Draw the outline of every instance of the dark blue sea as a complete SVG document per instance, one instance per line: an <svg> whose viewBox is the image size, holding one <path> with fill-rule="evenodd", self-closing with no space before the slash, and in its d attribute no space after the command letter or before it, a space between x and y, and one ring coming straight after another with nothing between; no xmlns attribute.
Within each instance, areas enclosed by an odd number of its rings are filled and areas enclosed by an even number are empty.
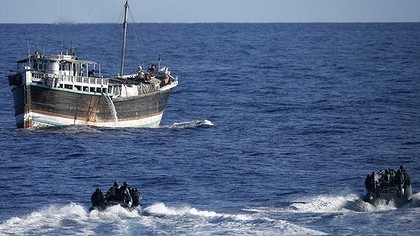
<svg viewBox="0 0 420 236"><path fill-rule="evenodd" d="M73 46L81 59L100 61L103 75L118 74L121 43L121 26L116 24L85 24L63 25L22 24L0 25L0 235L420 235L420 23L375 24L139 24L129 30L129 42L125 71L135 72L139 64L145 67L159 58L179 79L179 85L172 93L160 127L151 129L139 128L116 129L73 126L24 130L15 128L13 100L7 77L16 67L15 63L36 49L47 54L59 53L65 47ZM398 209L392 203L373 206L360 200L365 193L364 182L366 174L386 168L397 168L403 164L411 176L414 196L412 203ZM90 197L95 188L108 189L115 180L140 188L143 199L140 213L115 207L103 212L89 211Z"/></svg>

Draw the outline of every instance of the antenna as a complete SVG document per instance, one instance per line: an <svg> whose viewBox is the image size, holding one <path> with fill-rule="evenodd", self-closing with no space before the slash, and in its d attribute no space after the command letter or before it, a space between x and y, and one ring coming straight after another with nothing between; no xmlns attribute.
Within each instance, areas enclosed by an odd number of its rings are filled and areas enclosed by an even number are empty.
<svg viewBox="0 0 420 236"><path fill-rule="evenodd" d="M36 52L40 52L40 48L38 38L38 34L37 32L36 37L35 50Z"/></svg>
<svg viewBox="0 0 420 236"><path fill-rule="evenodd" d="M29 40L29 38L27 41L28 56L28 62L29 66L31 62L30 57L31 59L30 52Z"/></svg>

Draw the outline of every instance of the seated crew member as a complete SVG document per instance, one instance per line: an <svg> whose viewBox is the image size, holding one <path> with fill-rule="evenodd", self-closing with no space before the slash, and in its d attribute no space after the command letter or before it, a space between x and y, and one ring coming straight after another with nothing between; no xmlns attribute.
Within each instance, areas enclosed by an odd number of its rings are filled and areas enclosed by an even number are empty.
<svg viewBox="0 0 420 236"><path fill-rule="evenodd" d="M95 77L95 70L93 70L95 69L91 70L88 72L88 76L91 77Z"/></svg>
<svg viewBox="0 0 420 236"><path fill-rule="evenodd" d="M382 174L383 180L384 182L388 184L391 182L391 175L389 170L387 169L385 169L383 176Z"/></svg>
<svg viewBox="0 0 420 236"><path fill-rule="evenodd" d="M160 86L162 87L169 84L169 76L168 75L164 75L164 77L162 78Z"/></svg>
<svg viewBox="0 0 420 236"><path fill-rule="evenodd" d="M114 181L114 182L113 186L109 189L106 195L106 199L111 201L114 200L118 200L120 189L117 181Z"/></svg>
<svg viewBox="0 0 420 236"><path fill-rule="evenodd" d="M373 191L376 191L377 185L377 176L374 171L373 171L371 175L371 184Z"/></svg>
<svg viewBox="0 0 420 236"><path fill-rule="evenodd" d="M131 194L133 202L132 203L133 206L138 206L140 205L141 197L139 192L137 188L133 188L132 190L131 188Z"/></svg>
<svg viewBox="0 0 420 236"><path fill-rule="evenodd" d="M158 72L158 68L157 65L153 64L148 68L149 71L153 73L157 73Z"/></svg>
<svg viewBox="0 0 420 236"><path fill-rule="evenodd" d="M122 199L125 204L130 205L132 202L132 198L130 194L130 192L128 186L126 182L125 181L120 189L120 193L119 198L121 201Z"/></svg>
<svg viewBox="0 0 420 236"><path fill-rule="evenodd" d="M411 179L409 175L406 171L403 165L401 165L400 168L400 170L402 173L404 181L404 188L408 186L409 185L411 185Z"/></svg>
<svg viewBox="0 0 420 236"><path fill-rule="evenodd" d="M145 72L144 78L144 82L148 82L147 83L151 81L152 77L150 73L148 71L146 74Z"/></svg>
<svg viewBox="0 0 420 236"><path fill-rule="evenodd" d="M99 188L96 188L95 192L92 194L91 198L92 206L96 207L101 206L103 205L105 200L104 196L102 192Z"/></svg>
<svg viewBox="0 0 420 236"><path fill-rule="evenodd" d="M368 191L369 192L373 191L372 190L372 184L371 175L368 174L365 180L365 187Z"/></svg>
<svg viewBox="0 0 420 236"><path fill-rule="evenodd" d="M405 181L404 171L404 167L402 166L399 167L401 168L397 170L395 178L395 181L398 187L398 193L400 194L404 194L404 188L403 188Z"/></svg>

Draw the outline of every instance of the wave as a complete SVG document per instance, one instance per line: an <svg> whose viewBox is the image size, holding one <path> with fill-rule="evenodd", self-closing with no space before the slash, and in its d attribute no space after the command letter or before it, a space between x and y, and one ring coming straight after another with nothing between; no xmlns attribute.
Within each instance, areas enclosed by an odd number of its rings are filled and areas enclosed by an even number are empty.
<svg viewBox="0 0 420 236"><path fill-rule="evenodd" d="M295 212L314 213L325 213L338 212L346 209L345 207L347 202L352 201L359 199L358 195L352 194L344 196L322 195L302 199L298 199L292 202L288 208L288 210Z"/></svg>
<svg viewBox="0 0 420 236"><path fill-rule="evenodd" d="M274 235L278 234L289 235L325 235L324 233L291 223L287 221L266 216L261 214L221 213L210 210L201 210L187 205L175 206L168 206L163 203L155 203L141 211L129 211L119 206L114 206L104 211L88 211L83 205L72 203L63 206L53 205L47 206L22 217L14 217L0 224L0 232L11 235L22 235L26 234L43 235L92 235L96 234L115 235L153 235L160 234L177 235L182 234L192 235L196 234L207 235L240 235L244 234L251 235Z"/></svg>
<svg viewBox="0 0 420 236"><path fill-rule="evenodd" d="M174 207L167 206L163 203L156 203L144 209L143 214L148 216L152 216L156 219L160 219L159 224L169 224L176 229L173 233L180 232L188 232L191 234L218 235L229 235L233 234L238 235L246 234L251 235L325 235L325 233L307 228L288 222L284 220L271 218L260 214L234 214L220 213L213 211L203 210L199 210L191 206L185 205ZM192 229L194 230L189 232Z"/></svg>
<svg viewBox="0 0 420 236"><path fill-rule="evenodd" d="M320 195L308 198L300 199L292 202L288 208L289 211L307 213L324 213L351 212L379 212L383 211L396 210L397 208L393 202L380 202L377 204L373 205L362 200L362 197L356 194L347 194L341 195ZM402 207L407 208L420 207L420 193L413 194L412 202Z"/></svg>
<svg viewBox="0 0 420 236"><path fill-rule="evenodd" d="M75 204L70 204L62 207L55 205L51 205L42 209L35 211L28 215L23 217L14 217L0 224L0 231L6 234L15 235L22 235L30 233L35 235L50 234L57 230L57 229L64 228L66 224L70 226L70 222L73 222L73 224L83 224L88 218L87 212L82 206Z"/></svg>
<svg viewBox="0 0 420 236"><path fill-rule="evenodd" d="M206 119L207 120L200 120L190 121L184 122L174 123L170 125L165 126L161 126L161 128L176 128L180 129L187 128L194 128L205 127L214 126L214 124L210 121Z"/></svg>
<svg viewBox="0 0 420 236"><path fill-rule="evenodd" d="M177 207L168 207L163 203L156 203L144 209L143 214L146 215L163 216L186 215L204 217L212 218L216 217L229 219L236 220L253 220L249 215L240 215L242 214L237 215L217 213L213 211L198 210L195 208L185 205Z"/></svg>
<svg viewBox="0 0 420 236"><path fill-rule="evenodd" d="M131 233L122 229L120 223L126 223L134 218L139 218L140 216L139 211L129 211L119 206L114 206L102 212L94 210L89 212L82 204L71 203L63 206L55 205L50 205L22 217L13 217L0 224L0 232L11 235L23 235L27 234L40 235L93 235L99 232L106 232L107 229L102 229L101 225L111 225L110 233L116 233L117 235Z"/></svg>
<svg viewBox="0 0 420 236"><path fill-rule="evenodd" d="M411 207L420 208L420 192L418 193L413 194Z"/></svg>

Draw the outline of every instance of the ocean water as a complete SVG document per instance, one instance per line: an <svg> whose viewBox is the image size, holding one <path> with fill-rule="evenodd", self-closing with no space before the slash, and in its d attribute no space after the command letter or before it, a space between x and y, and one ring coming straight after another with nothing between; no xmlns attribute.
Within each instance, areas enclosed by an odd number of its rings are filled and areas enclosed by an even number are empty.
<svg viewBox="0 0 420 236"><path fill-rule="evenodd" d="M179 79L179 85L172 94L160 127L152 129L115 129L71 126L67 127L24 130L15 128L13 100L6 78L17 62L35 49L53 54L73 45L81 58L101 62L104 76L118 73L121 25L110 24L43 25L39 24L13 25L0 25L0 194L0 235L362 235L419 235L420 228L420 23L365 24L141 24L129 29L131 46L127 52L126 71L135 71L138 64L146 66L160 57ZM414 197L412 204L397 209L392 203L373 206L359 200L364 195L364 179L369 172L387 168L397 168L403 164L412 178ZM89 212L90 196L97 186L106 192L115 179L141 189L143 200L140 212L129 212L118 206L102 212Z"/></svg>

